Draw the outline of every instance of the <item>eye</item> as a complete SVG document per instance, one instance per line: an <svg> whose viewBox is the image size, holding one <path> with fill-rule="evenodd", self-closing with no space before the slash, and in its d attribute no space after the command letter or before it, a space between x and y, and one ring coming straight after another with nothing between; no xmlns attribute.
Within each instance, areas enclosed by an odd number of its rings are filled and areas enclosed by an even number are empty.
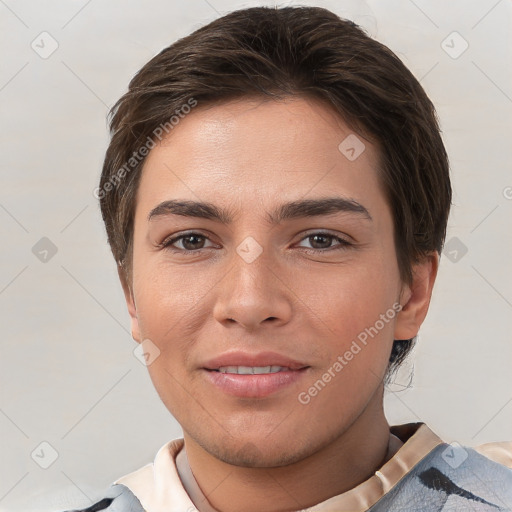
<svg viewBox="0 0 512 512"><path fill-rule="evenodd" d="M205 235L198 233L190 232L192 233L187 233L174 237L165 240L159 245L162 247L177 251L184 252L195 252L199 250L204 248L204 241L206 240L210 241L210 239ZM177 243L181 243L183 247L171 247Z"/></svg>
<svg viewBox="0 0 512 512"><path fill-rule="evenodd" d="M352 244L343 238L339 236L333 234L322 232L316 232L314 233L310 233L304 238L301 240L309 240L313 247L314 248L310 249L306 248L307 252L325 252L329 250L341 250L346 248ZM338 245L333 247L331 245L333 241L338 242ZM316 245L320 245L322 247L314 247Z"/></svg>

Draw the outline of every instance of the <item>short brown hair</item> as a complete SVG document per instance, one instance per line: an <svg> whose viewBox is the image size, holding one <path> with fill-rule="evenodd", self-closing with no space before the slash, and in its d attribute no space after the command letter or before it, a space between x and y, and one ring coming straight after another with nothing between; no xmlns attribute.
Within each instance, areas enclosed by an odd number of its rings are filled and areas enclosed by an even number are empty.
<svg viewBox="0 0 512 512"><path fill-rule="evenodd" d="M442 141L435 108L416 78L390 49L370 37L352 21L343 19L326 9L317 7L255 7L231 12L188 35L163 50L142 67L130 82L128 92L119 99L110 112L111 141L106 154L99 186L97 191L111 249L126 278L131 282L131 263L136 192L145 154L163 128L168 133L186 110L196 104L204 106L247 97L278 99L288 96L303 96L322 100L332 109L357 133L379 146L381 163L379 177L394 218L394 238L401 279L410 284L412 277L412 264L433 251L442 252L451 200L448 156ZM414 340L395 340L389 366L395 367L405 358Z"/></svg>

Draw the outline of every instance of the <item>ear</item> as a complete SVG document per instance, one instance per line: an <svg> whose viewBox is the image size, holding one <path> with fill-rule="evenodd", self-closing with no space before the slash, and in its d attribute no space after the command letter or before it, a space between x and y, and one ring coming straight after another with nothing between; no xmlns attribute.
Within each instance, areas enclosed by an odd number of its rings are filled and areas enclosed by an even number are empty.
<svg viewBox="0 0 512 512"><path fill-rule="evenodd" d="M436 278L439 264L439 253L433 252L428 255L420 262L413 265L413 275L412 284L403 286L400 298L400 304L403 306L396 318L394 337L395 340L405 340L413 338L418 334L419 329L425 318L429 307L434 282Z"/></svg>
<svg viewBox="0 0 512 512"><path fill-rule="evenodd" d="M128 311L130 316L131 322L131 330L132 338L136 341L140 343L142 341L140 331L135 302L132 290L128 282L124 271L119 264L117 268L119 277L123 290Z"/></svg>

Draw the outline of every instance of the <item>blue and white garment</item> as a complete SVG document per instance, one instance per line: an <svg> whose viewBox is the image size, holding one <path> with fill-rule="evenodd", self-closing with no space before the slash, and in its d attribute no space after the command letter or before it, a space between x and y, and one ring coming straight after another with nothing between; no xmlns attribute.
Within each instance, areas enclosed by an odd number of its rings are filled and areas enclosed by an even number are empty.
<svg viewBox="0 0 512 512"><path fill-rule="evenodd" d="M391 432L401 439L404 444L393 457L369 479L353 489L300 512L464 512L468 511L489 512L512 511L512 443L490 443L479 448L461 447L455 443L451 445L443 442L424 424L417 423L391 427ZM154 462L116 481L108 490L101 501L85 509L66 512L197 512L196 502L201 510L213 511L196 484L197 493L191 498L185 491L176 466L176 457L183 447L183 439L178 439L166 444L159 451Z"/></svg>

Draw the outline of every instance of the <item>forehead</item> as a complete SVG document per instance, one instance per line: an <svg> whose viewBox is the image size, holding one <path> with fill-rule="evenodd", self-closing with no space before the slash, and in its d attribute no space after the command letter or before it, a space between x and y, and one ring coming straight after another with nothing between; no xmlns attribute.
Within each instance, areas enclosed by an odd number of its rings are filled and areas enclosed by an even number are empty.
<svg viewBox="0 0 512 512"><path fill-rule="evenodd" d="M152 149L145 161L138 193L138 207L146 213L159 202L174 198L186 198L211 202L226 201L243 209L260 207L264 202L330 195L334 192L359 201L365 198L377 208L383 197L378 181L379 152L375 145L358 135L328 106L319 100L294 97L283 100L244 99L215 105L198 106L181 120L164 140Z"/></svg>

